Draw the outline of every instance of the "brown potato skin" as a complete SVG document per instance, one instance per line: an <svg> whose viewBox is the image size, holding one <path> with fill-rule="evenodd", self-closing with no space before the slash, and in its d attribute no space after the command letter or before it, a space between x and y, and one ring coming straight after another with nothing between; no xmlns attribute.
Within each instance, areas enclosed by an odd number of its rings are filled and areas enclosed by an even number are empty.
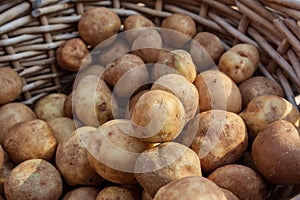
<svg viewBox="0 0 300 200"><path fill-rule="evenodd" d="M264 181L257 172L248 167L242 165L234 164L223 166L217 169L207 177L214 182L220 187L226 189L230 191L234 194L241 200L262 200L266 199L267 193L267 189L266 185Z"/></svg>
<svg viewBox="0 0 300 200"><path fill-rule="evenodd" d="M228 200L239 200L239 198L231 192L230 191L223 188L221 188L223 192L227 199Z"/></svg>
<svg viewBox="0 0 300 200"><path fill-rule="evenodd" d="M11 68L9 67L1 67L0 70L0 105L3 104L5 104L13 101L14 100L21 94L23 85L22 80L18 73Z"/></svg>
<svg viewBox="0 0 300 200"><path fill-rule="evenodd" d="M3 146L5 150L6 150L10 157L15 163L19 163L26 160L38 158L43 159L49 161L53 158L57 146L57 142L53 132L48 124L42 120L37 119L26 122L21 122L10 128L8 133L5 137L3 142Z"/></svg>
<svg viewBox="0 0 300 200"><path fill-rule="evenodd" d="M154 198L154 200L164 200L168 199L177 200L187 199L192 200L226 200L226 198L224 194L220 188L214 183L206 178L198 176L189 176L191 177L186 177L181 179L175 180L168 184L162 187L157 193Z"/></svg>
<svg viewBox="0 0 300 200"><path fill-rule="evenodd" d="M196 152L199 157L201 162L201 166L203 171L209 174L210 173L219 167L236 162L242 157L248 146L248 136L246 126L241 117L234 113L220 110L212 110L210 111L203 112L195 116L195 118L189 123L182 139L183 144L190 146L190 148Z"/></svg>
<svg viewBox="0 0 300 200"><path fill-rule="evenodd" d="M9 128L20 122L23 122L32 120L36 119L36 116L32 109L24 104L15 102L11 103L10 103L3 105L0 109L0 144L4 143L3 142L4 135L8 132Z"/></svg>
<svg viewBox="0 0 300 200"><path fill-rule="evenodd" d="M15 163L13 163L9 157L9 156L5 150L3 150L4 158L3 164L1 168L0 169L0 194L3 195L4 195L4 184L6 179L11 172L14 167L15 167Z"/></svg>
<svg viewBox="0 0 300 200"><path fill-rule="evenodd" d="M31 159L23 162L14 168L7 178L4 185L5 195L8 200L28 199L29 200L41 199L46 200L58 200L62 194L63 186L62 180L60 175L56 168L48 162L44 160L40 159Z"/></svg>
<svg viewBox="0 0 300 200"><path fill-rule="evenodd" d="M154 199L150 196L152 195L150 195L144 190L142 191L141 200L152 200Z"/></svg>
<svg viewBox="0 0 300 200"><path fill-rule="evenodd" d="M73 103L72 99L73 97L73 92L71 92L67 97L64 103L64 110L65 116L72 119L73 117L73 105L72 107Z"/></svg>
<svg viewBox="0 0 300 200"><path fill-rule="evenodd" d="M282 97L284 97L284 93L280 85L277 83L265 77L261 76L254 76L244 81L239 85L239 89L241 93L242 97L242 103L243 107L247 107L245 106L254 98L258 96L267 95L274 95Z"/></svg>
<svg viewBox="0 0 300 200"><path fill-rule="evenodd" d="M81 18L78 23L78 29L80 37L86 42L94 47L95 47L102 42L107 39L114 35L119 31L121 23L119 16L109 9L104 7L95 7L97 8L92 8L84 12ZM109 42L108 44L105 45L109 45Z"/></svg>
<svg viewBox="0 0 300 200"><path fill-rule="evenodd" d="M95 200L99 192L99 189L94 187L80 187L73 190L72 190L65 195L62 199L63 200Z"/></svg>
<svg viewBox="0 0 300 200"><path fill-rule="evenodd" d="M284 120L278 120L268 125L258 134L253 143L252 148L252 155L255 165L260 173L270 182L274 184L295 185L300 183L300 145L299 132L292 123Z"/></svg>
<svg viewBox="0 0 300 200"><path fill-rule="evenodd" d="M189 176L202 176L200 161L196 153L187 147L181 144L172 142L168 142L160 144L156 147L149 149L140 154L136 161L135 166L135 176L138 182L150 196L154 197L156 193L161 187L174 180Z"/></svg>
<svg viewBox="0 0 300 200"><path fill-rule="evenodd" d="M128 189L117 186L111 186L103 189L99 192L96 198L96 200L108 200L112 199L129 200L139 200L138 196Z"/></svg>
<svg viewBox="0 0 300 200"><path fill-rule="evenodd" d="M65 117L59 117L54 119L53 119L48 122L48 123L52 130L54 134L58 144L65 138L72 135L73 131L75 131L76 127L74 122L72 119Z"/></svg>

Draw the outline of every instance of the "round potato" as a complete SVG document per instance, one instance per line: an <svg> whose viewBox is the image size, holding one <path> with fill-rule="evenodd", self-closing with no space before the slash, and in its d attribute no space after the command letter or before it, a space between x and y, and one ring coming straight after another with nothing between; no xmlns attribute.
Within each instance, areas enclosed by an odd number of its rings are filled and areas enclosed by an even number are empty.
<svg viewBox="0 0 300 200"><path fill-rule="evenodd" d="M103 7L97 7L89 9L88 10L84 12L80 19L78 23L78 31L81 38L86 42L94 47L95 47L99 44L118 33L119 29L120 29L121 23L119 16L111 10L107 8ZM110 42L106 44L108 46L113 40L110 41Z"/></svg>
<svg viewBox="0 0 300 200"><path fill-rule="evenodd" d="M219 71L211 70L200 73L196 78L194 84L198 90L199 94L199 106L200 112L207 111L213 109L217 109L224 110L236 113L238 113L241 111L242 103L241 95L239 90L236 84L225 74Z"/></svg>
<svg viewBox="0 0 300 200"><path fill-rule="evenodd" d="M138 196L128 189L117 186L111 186L103 189L99 192L96 198L96 200L107 200L111 199L128 200L139 200Z"/></svg>
<svg viewBox="0 0 300 200"><path fill-rule="evenodd" d="M133 137L134 133L133 132L132 122L129 120L117 119L119 120L111 120L101 125L98 130L94 132L92 137L88 145L88 159L91 165L98 174L102 177L112 182L122 184L135 184L136 180L133 173L134 171L134 164L136 159L138 155L150 146L148 144L141 141L137 138Z"/></svg>
<svg viewBox="0 0 300 200"><path fill-rule="evenodd" d="M67 98L68 97L64 94L60 93L51 93L53 94L49 94L46 96L37 101L34 108L34 112L35 112L38 119L41 119L47 121L51 120L58 117L63 117L65 116L64 109L64 104Z"/></svg>
<svg viewBox="0 0 300 200"><path fill-rule="evenodd" d="M252 148L252 155L255 165L260 173L270 182L274 184L287 185L293 185L300 184L300 146L299 131L295 128L293 124L287 121L282 120L278 120L268 125L258 134L253 143Z"/></svg>
<svg viewBox="0 0 300 200"><path fill-rule="evenodd" d="M257 172L248 167L241 165L233 164L223 166L217 169L207 177L214 182L220 187L226 189L230 191L234 194L241 200L246 200L250 199L257 200L265 200L267 195L267 187L264 181Z"/></svg>
<svg viewBox="0 0 300 200"><path fill-rule="evenodd" d="M125 114L125 118L127 119L131 119L132 113L135 106L141 96L145 93L149 91L150 90L146 89L144 90L143 90L137 93L131 97L126 108Z"/></svg>
<svg viewBox="0 0 300 200"><path fill-rule="evenodd" d="M196 33L196 25L193 19L187 15L181 14L176 13L164 19L161 25L162 31L161 29L163 39L166 44L173 47L177 48L181 48L182 47L193 38Z"/></svg>
<svg viewBox="0 0 300 200"><path fill-rule="evenodd" d="M54 134L58 144L65 138L71 136L71 135L76 128L75 125L74 121L72 119L65 117L60 117L53 119L48 122L48 123Z"/></svg>
<svg viewBox="0 0 300 200"><path fill-rule="evenodd" d="M171 141L177 137L180 133L184 126L185 122L185 113L184 108L180 100L174 95L165 91L159 90L152 90L145 93L140 97L138 101L134 107L132 114L132 120L134 124L135 131L134 132L135 136L144 141L152 143L161 142L166 142Z"/></svg>
<svg viewBox="0 0 300 200"><path fill-rule="evenodd" d="M220 188L214 183L206 178L198 176L191 176L176 180L175 180L168 184L162 187L157 193L154 198L154 200L163 200L167 199L178 200L186 199L193 200L208 200L206 199L215 200L226 200L226 198L224 194Z"/></svg>
<svg viewBox="0 0 300 200"><path fill-rule="evenodd" d="M138 182L150 196L154 197L157 191L163 186L174 180L189 176L202 176L200 161L196 153L187 147L181 144L173 142L166 142L168 143L163 143L153 148L146 150L140 154L136 160L134 169L136 178Z"/></svg>
<svg viewBox="0 0 300 200"><path fill-rule="evenodd" d="M240 83L245 80L251 77L256 70L258 66L259 60L259 53L256 47L250 44L237 44L227 51L222 55L219 61L218 67L221 71L225 73L236 83Z"/></svg>
<svg viewBox="0 0 300 200"><path fill-rule="evenodd" d="M163 90L171 93L175 95L182 103L184 107L185 111L185 121L187 122L194 117L198 109L198 102L199 96L197 88L191 83L187 81L187 79L180 75L176 74L168 74L161 77L154 82L151 88L151 90Z"/></svg>
<svg viewBox="0 0 300 200"><path fill-rule="evenodd" d="M4 187L5 193L6 198L10 200L16 200L23 199L34 200L38 199L49 200L58 200L62 194L63 186L62 180L60 175L56 168L52 165L46 161L41 159L31 159L23 162L18 165L14 168L6 179Z"/></svg>
<svg viewBox="0 0 300 200"><path fill-rule="evenodd" d="M3 104L5 104L13 101L14 100L21 94L23 85L22 80L22 79L16 71L9 67L1 67L0 70L0 105Z"/></svg>
<svg viewBox="0 0 300 200"><path fill-rule="evenodd" d="M30 159L39 158L49 161L53 158L56 149L57 143L55 136L48 124L42 120L36 119L26 122L22 122L17 124L10 128L8 134L5 135L3 142L3 146L9 155L12 161L19 163L26 160Z"/></svg>
<svg viewBox="0 0 300 200"><path fill-rule="evenodd" d="M90 187L80 187L73 190L72 190L65 195L62 199L63 200L95 200L99 192L99 190L98 188Z"/></svg>
<svg viewBox="0 0 300 200"><path fill-rule="evenodd" d="M81 80L85 77L89 75L93 75L98 77L102 77L103 73L105 69L102 65L93 64L95 65L91 65L84 69L79 71L77 74L74 84L73 91L75 94L74 89L75 91L77 87Z"/></svg>
<svg viewBox="0 0 300 200"><path fill-rule="evenodd" d="M242 117L246 124L249 135L253 140L258 133L264 129L266 125L278 120L285 120L289 121L297 126L299 124L299 120L300 114L292 104L283 98L278 96L272 95L262 95L264 96L259 96L253 99L249 102L247 106L239 115Z"/></svg>
<svg viewBox="0 0 300 200"><path fill-rule="evenodd" d="M73 102L72 100L73 96L73 92L71 92L67 97L64 103L64 110L65 116L71 119L73 118L73 104L72 106Z"/></svg>
<svg viewBox="0 0 300 200"><path fill-rule="evenodd" d="M200 159L201 163L202 170L207 173L210 173L214 170L221 166L233 163L239 160L242 156L246 150L248 146L248 136L245 124L240 116L234 113L220 110L210 110L199 114L188 124L187 128L182 137L183 144L187 145L196 152Z"/></svg>
<svg viewBox="0 0 300 200"><path fill-rule="evenodd" d="M36 119L36 115L35 114L30 107L27 106L21 103L13 102L14 103L10 103L3 105L0 109L0 144L4 143L3 142L3 139L5 135L11 127L18 123L32 120Z"/></svg>
<svg viewBox="0 0 300 200"><path fill-rule="evenodd" d="M254 98L258 96L269 95L274 95L282 97L284 97L284 93L280 85L277 83L265 77L261 76L254 76L244 81L239 85L239 89L241 93L242 99L242 103L243 107L247 107L245 106Z"/></svg>
<svg viewBox="0 0 300 200"><path fill-rule="evenodd" d="M239 198L231 192L230 191L223 188L221 188L223 192L227 199L228 200L239 200Z"/></svg>

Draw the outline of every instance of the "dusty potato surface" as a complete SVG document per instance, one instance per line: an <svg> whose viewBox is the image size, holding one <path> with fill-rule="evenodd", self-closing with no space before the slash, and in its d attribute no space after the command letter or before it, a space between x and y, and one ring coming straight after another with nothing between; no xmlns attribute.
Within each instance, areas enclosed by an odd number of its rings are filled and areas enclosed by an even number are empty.
<svg viewBox="0 0 300 200"><path fill-rule="evenodd" d="M79 187L79 188L72 190L65 195L62 199L63 200L95 200L99 192L99 189L94 187Z"/></svg>
<svg viewBox="0 0 300 200"><path fill-rule="evenodd" d="M65 117L59 117L54 119L53 119L48 122L48 123L52 130L54 134L58 144L61 143L64 138L71 136L71 135L76 128L74 121L72 119Z"/></svg>
<svg viewBox="0 0 300 200"><path fill-rule="evenodd" d="M103 189L99 192L96 198L96 200L111 200L115 199L122 200L139 200L138 196L128 189L117 186L111 186Z"/></svg>

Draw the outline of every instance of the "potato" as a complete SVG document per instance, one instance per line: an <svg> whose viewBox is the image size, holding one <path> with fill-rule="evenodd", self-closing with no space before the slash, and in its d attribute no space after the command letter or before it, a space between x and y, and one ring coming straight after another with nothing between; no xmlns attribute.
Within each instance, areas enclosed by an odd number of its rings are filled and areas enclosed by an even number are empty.
<svg viewBox="0 0 300 200"><path fill-rule="evenodd" d="M255 165L260 173L270 182L274 184L287 185L293 185L300 184L300 146L299 131L295 128L293 124L287 121L283 120L278 120L268 125L258 134L253 143L252 148L252 155Z"/></svg>
<svg viewBox="0 0 300 200"><path fill-rule="evenodd" d="M57 143L56 139L51 129L48 124L44 121L39 119L35 119L27 122L21 122L17 124L10 128L8 134L5 135L3 142L3 146L9 155L12 161L19 163L26 160L31 159L38 158L43 159L49 161L53 158L56 149Z"/></svg>
<svg viewBox="0 0 300 200"><path fill-rule="evenodd" d="M18 165L14 168L6 179L4 187L5 193L6 198L10 200L28 199L29 200L41 199L46 200L58 200L62 193L63 185L61 177L59 173L55 167L46 161L41 159L31 159L23 162Z"/></svg>
<svg viewBox="0 0 300 200"><path fill-rule="evenodd" d="M188 124L187 128L182 137L182 142L196 152L200 159L203 172L209 173L221 166L236 162L240 159L246 150L248 145L248 136L245 124L240 116L234 113L220 110L211 110L199 114Z"/></svg>
<svg viewBox="0 0 300 200"><path fill-rule="evenodd" d="M73 92L71 92L67 97L64 103L64 112L65 116L72 119L73 117L73 99L72 101L73 96Z"/></svg>
<svg viewBox="0 0 300 200"><path fill-rule="evenodd" d="M226 189L230 191L234 194L241 200L262 200L266 199L267 193L267 189L266 185L264 181L257 172L248 167L242 165L234 164L223 166L217 169L207 177L214 182L220 187Z"/></svg>
<svg viewBox="0 0 300 200"><path fill-rule="evenodd" d="M184 108L180 100L174 95L165 91L159 90L152 90L145 93L140 97L133 110L132 115L132 120L134 124L135 131L134 132L135 136L144 141L152 143L162 142L166 142L171 141L177 137L182 130L185 123L185 113Z"/></svg>
<svg viewBox="0 0 300 200"><path fill-rule="evenodd" d="M75 106L74 109L79 120L83 122L87 126L91 126L98 127L102 124L109 120L113 119L113 118L117 113L118 107L117 103L115 99L112 95L112 93L109 88L103 80L99 79L99 77L92 75L88 75L81 80L78 86L74 95L75 96L73 104Z"/></svg>
<svg viewBox="0 0 300 200"><path fill-rule="evenodd" d="M72 119L65 117L60 117L53 119L48 122L48 123L54 134L58 144L65 138L69 136L71 136L72 132L76 129L74 121Z"/></svg>
<svg viewBox="0 0 300 200"><path fill-rule="evenodd" d="M111 200L115 199L124 200L139 200L138 196L128 189L117 186L112 186L102 189L98 194L96 200Z"/></svg>
<svg viewBox="0 0 300 200"><path fill-rule="evenodd" d="M200 162L197 154L187 147L181 144L173 142L168 142L159 145L156 147L146 150L137 157L134 168L136 178L138 182L150 196L154 197L157 191L163 186L169 183L174 180L189 176L202 176Z"/></svg>
<svg viewBox="0 0 300 200"><path fill-rule="evenodd" d="M145 28L155 27L155 26L152 21L145 17L141 15L131 15L125 19L124 24L125 35L130 44L132 44L135 39L144 31L148 30L150 29L142 29Z"/></svg>
<svg viewBox="0 0 300 200"><path fill-rule="evenodd" d="M165 43L170 46L177 48L181 48L182 47L188 42L189 42L196 33L196 25L193 19L187 15L181 14L176 13L164 19L161 25L162 30L161 31L162 36Z"/></svg>
<svg viewBox="0 0 300 200"><path fill-rule="evenodd" d="M35 112L38 119L41 119L47 121L51 120L58 117L63 117L65 116L64 109L64 104L67 98L68 97L64 94L60 93L52 93L50 94L49 94L37 101L34 107L34 112Z"/></svg>
<svg viewBox="0 0 300 200"><path fill-rule="evenodd" d="M88 9L88 10L84 12L80 19L78 23L78 31L81 38L86 42L94 47L95 47L99 44L118 33L121 23L119 16L109 9L104 7L96 7L94 8ZM113 40L112 40L106 44L105 45L105 46L110 44Z"/></svg>
<svg viewBox="0 0 300 200"><path fill-rule="evenodd" d="M218 36L212 33L208 32L199 32L193 39L190 46L190 51L189 51L192 57L194 62L199 70L202 71L206 68L218 63L220 57L221 57L225 50L224 46L222 42Z"/></svg>
<svg viewBox="0 0 300 200"><path fill-rule="evenodd" d="M3 195L4 195L4 184L6 179L11 172L12 170L15 166L15 164L10 160L9 156L5 150L3 151L4 157L3 155L4 159L3 164L1 168L0 169L0 194Z"/></svg>
<svg viewBox="0 0 300 200"><path fill-rule="evenodd" d="M188 81L192 83L195 80L196 76L196 68L189 53L187 51L183 50L175 50L167 53L162 53L158 58L156 63L153 67L152 72L152 77L155 81L156 80L160 77L167 74L180 74L184 76Z"/></svg>
<svg viewBox="0 0 300 200"><path fill-rule="evenodd" d="M189 176L191 177L187 177L172 181L172 182L162 187L157 193L154 198L154 200L163 200L167 199L178 200L186 199L193 200L226 200L226 198L224 194L220 188L214 183L206 178L198 176Z"/></svg>
<svg viewBox="0 0 300 200"><path fill-rule="evenodd" d="M240 92L236 84L225 74L221 72L213 70L209 70L198 74L194 83L194 84L198 90L199 94L199 106L200 112L207 111L213 109L217 109L224 110L236 113L238 113L241 111L242 101Z"/></svg>
<svg viewBox="0 0 300 200"><path fill-rule="evenodd" d="M109 86L114 87L113 92L119 96L124 97L128 97L132 95L134 91L148 82L149 77L148 72L143 60L139 57L133 54L125 54L114 61L107 66L103 74L103 78ZM127 83L130 82L130 84Z"/></svg>
<svg viewBox="0 0 300 200"><path fill-rule="evenodd" d="M231 192L228 190L221 188L225 196L226 196L227 200L239 200L239 198Z"/></svg>
<svg viewBox="0 0 300 200"><path fill-rule="evenodd" d="M199 96L197 88L191 83L186 80L183 76L176 74L168 74L161 77L155 81L151 88L151 90L163 90L171 93L175 95L182 103L184 107L185 111L185 121L187 122L194 117L198 109L198 102Z"/></svg>
<svg viewBox="0 0 300 200"><path fill-rule="evenodd" d="M73 190L72 190L65 195L62 199L63 200L95 200L99 192L99 189L94 187L80 187Z"/></svg>
<svg viewBox="0 0 300 200"><path fill-rule="evenodd" d="M254 98L258 96L267 95L276 95L282 97L284 97L284 93L280 85L277 83L265 77L261 76L254 76L244 81L239 85L239 89L241 93L242 99L242 104L244 108L253 98Z"/></svg>
<svg viewBox="0 0 300 200"><path fill-rule="evenodd" d="M10 103L3 105L0 109L0 144L2 144L4 135L8 132L9 128L16 124L20 122L30 121L31 120L36 119L36 115L35 114L30 107L27 106L21 103L13 102L14 103Z"/></svg>
<svg viewBox="0 0 300 200"><path fill-rule="evenodd" d="M73 90L77 90L76 89L81 80L85 77L89 75L93 75L98 77L101 78L105 69L102 65L94 64L92 65L91 65L84 69L79 71L77 74L74 84Z"/></svg>
<svg viewBox="0 0 300 200"><path fill-rule="evenodd" d="M153 200L153 199L150 194L148 194L144 189L142 192L141 200Z"/></svg>
<svg viewBox="0 0 300 200"><path fill-rule="evenodd" d="M80 68L84 68L88 66L92 61L92 58L89 51L86 46L83 40L79 38L72 38L74 39L70 39L67 41L57 49L56 53L56 57L58 65L62 68L66 70L74 72L78 72Z"/></svg>
<svg viewBox="0 0 300 200"><path fill-rule="evenodd" d="M280 119L289 121L297 126L299 124L299 120L300 114L292 104L283 98L278 96L272 95L262 95L264 96L259 96L253 99L249 102L247 106L239 115L242 117L246 124L249 135L253 140L258 133L264 129L266 125L271 123Z"/></svg>
<svg viewBox="0 0 300 200"><path fill-rule="evenodd" d="M225 73L236 83L240 83L245 80L251 77L256 70L258 66L259 60L259 53L255 46L254 46L250 44L237 44L227 51L222 55L219 61L218 67L221 71Z"/></svg>
<svg viewBox="0 0 300 200"><path fill-rule="evenodd" d="M146 90L141 90L141 91L133 95L130 99L126 108L125 114L125 118L127 119L131 119L132 113L135 106L141 96L145 93L149 91L148 89L144 89Z"/></svg>
<svg viewBox="0 0 300 200"><path fill-rule="evenodd" d="M21 94L23 85L22 80L18 73L11 68L9 67L1 67L0 70L0 105L3 104L5 104L13 101L14 100Z"/></svg>
<svg viewBox="0 0 300 200"><path fill-rule="evenodd" d="M98 130L94 132L88 144L88 159L91 165L98 174L104 178L112 182L122 184L135 184L136 180L133 173L134 168L134 164L137 156L143 151L149 147L148 144L141 141L137 138L133 137L133 129L131 121L122 119L118 119L116 120L111 120L101 125Z"/></svg>

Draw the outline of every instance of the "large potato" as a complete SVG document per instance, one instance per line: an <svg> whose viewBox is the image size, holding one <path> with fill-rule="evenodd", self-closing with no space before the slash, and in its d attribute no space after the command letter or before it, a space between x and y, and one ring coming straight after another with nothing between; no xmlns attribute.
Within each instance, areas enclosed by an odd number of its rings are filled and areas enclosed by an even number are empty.
<svg viewBox="0 0 300 200"><path fill-rule="evenodd" d="M57 167L67 184L71 186L98 186L102 184L103 180L94 170L90 164L87 157L87 149L86 144L87 146L88 140L92 137L90 131L95 131L97 128L85 126L80 128L73 132L71 136L65 139L58 145L56 153L56 157L55 162Z"/></svg>
<svg viewBox="0 0 300 200"><path fill-rule="evenodd" d="M100 126L98 130L94 132L88 144L88 158L91 165L98 174L104 178L112 182L122 184L135 184L136 180L133 173L135 160L140 153L149 147L148 144L141 141L137 138L133 137L134 133L133 132L132 122L129 120L117 119L119 120L111 120L107 122Z"/></svg>
<svg viewBox="0 0 300 200"><path fill-rule="evenodd" d="M174 95L165 91L159 90L152 90L145 93L140 97L138 101L134 107L132 114L132 120L135 126L135 136L144 141L155 143L158 142L164 142L171 141L177 137L180 133L185 123L185 113L184 108L180 100Z"/></svg>
<svg viewBox="0 0 300 200"><path fill-rule="evenodd" d="M162 187L157 193L154 198L154 200L167 200L165 199L180 200L186 199L193 200L225 200L227 199L221 189L214 183L206 178L198 176L189 176L191 177L186 177L181 179L175 180L168 184Z"/></svg>
<svg viewBox="0 0 300 200"><path fill-rule="evenodd" d="M219 71L211 70L198 74L194 83L198 90L199 94L199 108L201 112L213 109L217 109L224 110L236 113L239 113L241 109L242 103L241 95L239 90L236 84L225 74Z"/></svg>
<svg viewBox="0 0 300 200"><path fill-rule="evenodd" d="M72 119L65 117L59 117L54 119L53 119L48 122L48 123L54 134L58 144L65 138L71 135L76 128L75 125L74 121Z"/></svg>
<svg viewBox="0 0 300 200"><path fill-rule="evenodd" d="M245 124L240 116L234 113L220 110L213 110L199 113L195 118L190 121L184 134L182 139L183 143L187 145L196 152L199 157L201 162L202 170L207 173L210 173L218 167L233 163L239 160L242 156L246 150L248 145L248 136Z"/></svg>
<svg viewBox="0 0 300 200"><path fill-rule="evenodd" d="M299 120L300 114L292 104L283 98L278 96L272 95L262 95L264 96L259 96L253 99L249 102L247 106L239 115L242 117L246 124L249 135L251 138L255 138L257 134L265 128L267 124L269 124L280 119L289 121L297 126L299 124Z"/></svg>
<svg viewBox="0 0 300 200"><path fill-rule="evenodd" d="M300 141L299 136L300 132L295 128L293 124L287 121L282 120L278 120L268 125L258 134L253 143L252 148L252 155L255 165L260 173L270 182L274 184L280 184L289 185L300 184Z"/></svg>
<svg viewBox="0 0 300 200"><path fill-rule="evenodd" d="M223 166L217 169L207 177L214 182L220 187L226 189L230 191L234 194L241 200L265 200L267 195L267 189L266 185L264 181L257 172L248 167L242 165L234 164Z"/></svg>
<svg viewBox="0 0 300 200"><path fill-rule="evenodd" d="M58 200L62 194L63 186L62 180L60 175L56 168L52 165L46 161L41 159L31 159L23 162L18 165L14 168L6 179L4 187L5 191L5 195L8 200L21 200L19 199L34 200L40 199L47 200Z"/></svg>
<svg viewBox="0 0 300 200"><path fill-rule="evenodd" d="M80 187L73 190L72 190L65 195L62 199L63 200L95 200L99 192L99 189L94 187Z"/></svg>
<svg viewBox="0 0 300 200"><path fill-rule="evenodd" d="M187 147L181 144L172 142L168 142L159 145L156 147L146 150L138 156L134 168L135 172L135 176L139 184L143 187L145 191L153 197L160 188L165 185L174 180L189 176L202 176L200 161L196 153Z"/></svg>
<svg viewBox="0 0 300 200"><path fill-rule="evenodd" d="M5 150L6 150L10 157L15 163L19 163L26 160L30 159L39 158L49 161L53 158L56 149L57 143L56 139L49 125L43 120L36 119L26 122L22 122L17 124L10 128L8 134L5 135L3 142L3 146Z"/></svg>
<svg viewBox="0 0 300 200"><path fill-rule="evenodd" d="M114 200L112 199L118 200L116 199L123 200L139 200L138 196L128 189L117 186L111 186L103 189L99 192L96 198L96 200Z"/></svg>
<svg viewBox="0 0 300 200"><path fill-rule="evenodd" d="M0 108L0 144L2 144L4 135L8 132L9 128L18 123L28 121L35 119L36 119L36 115L35 114L30 107L27 106L21 103L17 103L15 101L14 103L10 103L6 104L1 107Z"/></svg>

